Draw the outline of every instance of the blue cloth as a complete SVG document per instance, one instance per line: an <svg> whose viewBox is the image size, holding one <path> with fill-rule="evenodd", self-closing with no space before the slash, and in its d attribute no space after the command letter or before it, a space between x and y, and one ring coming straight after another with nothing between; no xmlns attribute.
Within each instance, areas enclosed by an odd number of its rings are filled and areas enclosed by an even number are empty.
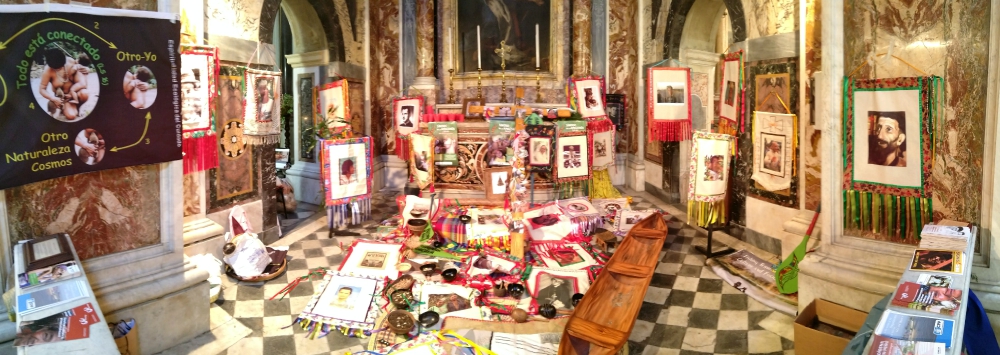
<svg viewBox="0 0 1000 355"><path fill-rule="evenodd" d="M968 304L966 306L965 330L963 335L966 354L971 355L991 355L1000 354L1000 348L984 308L975 293L969 290Z"/></svg>

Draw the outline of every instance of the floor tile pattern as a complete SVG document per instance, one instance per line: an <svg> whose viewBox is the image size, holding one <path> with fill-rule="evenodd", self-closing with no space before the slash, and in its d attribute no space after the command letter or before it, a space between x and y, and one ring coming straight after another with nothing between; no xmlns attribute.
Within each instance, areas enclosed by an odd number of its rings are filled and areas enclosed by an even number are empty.
<svg viewBox="0 0 1000 355"><path fill-rule="evenodd" d="M761 327L760 322L777 313L730 286L716 276L705 264L705 258L691 244L705 239L694 229L676 220L671 220L671 229L663 248L660 259L629 340L629 354L793 354L793 342ZM282 300L267 300L294 279L307 274L309 269L319 267L336 267L344 257L342 246L350 245L355 238L364 238L375 231L377 223L396 212L394 196L374 194L372 220L346 230L362 236L335 236L331 238L324 228L290 245L288 271L283 275L267 282L245 283L229 278L224 280L222 295L216 303L252 330L252 334L222 354L286 354L307 355L363 351L367 341L332 333L327 337L311 340L305 337L305 331L296 326L288 327L310 300L319 281L303 282ZM633 209L655 208L660 202L633 198Z"/></svg>

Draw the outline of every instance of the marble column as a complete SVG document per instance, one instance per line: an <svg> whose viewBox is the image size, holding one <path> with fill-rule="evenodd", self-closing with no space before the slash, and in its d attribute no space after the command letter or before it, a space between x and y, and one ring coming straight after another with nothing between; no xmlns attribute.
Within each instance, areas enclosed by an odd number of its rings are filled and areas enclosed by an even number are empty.
<svg viewBox="0 0 1000 355"><path fill-rule="evenodd" d="M572 3L572 61L572 71L573 75L587 75L591 70L591 27L592 5L592 0L573 0Z"/></svg>
<svg viewBox="0 0 1000 355"><path fill-rule="evenodd" d="M434 74L435 56L435 0L417 0L415 3L415 32L416 56L415 60L416 64L416 77L413 83L413 87L421 92L419 93L424 96L427 104L432 104L437 102L437 81Z"/></svg>

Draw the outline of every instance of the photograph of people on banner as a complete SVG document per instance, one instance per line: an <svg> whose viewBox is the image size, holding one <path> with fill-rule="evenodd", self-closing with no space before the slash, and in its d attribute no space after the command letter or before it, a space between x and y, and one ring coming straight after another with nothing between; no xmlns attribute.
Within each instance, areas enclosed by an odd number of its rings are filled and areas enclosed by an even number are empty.
<svg viewBox="0 0 1000 355"><path fill-rule="evenodd" d="M795 115L756 111L753 118L753 136L754 156L752 177L765 191L778 191L790 188L794 170L795 160L797 119Z"/></svg>
<svg viewBox="0 0 1000 355"><path fill-rule="evenodd" d="M662 141L681 141L689 139L691 132L691 91L690 68L650 67L647 72L647 89L646 98L647 102L648 136L651 140Z"/></svg>

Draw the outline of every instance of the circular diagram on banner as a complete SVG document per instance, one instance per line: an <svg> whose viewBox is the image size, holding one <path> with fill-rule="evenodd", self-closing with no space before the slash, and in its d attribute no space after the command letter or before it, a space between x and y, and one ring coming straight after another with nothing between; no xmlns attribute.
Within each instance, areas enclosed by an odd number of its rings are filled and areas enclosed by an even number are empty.
<svg viewBox="0 0 1000 355"><path fill-rule="evenodd" d="M94 109L98 100L100 88L100 79L89 55L76 44L68 41L53 41L46 44L32 62L30 84L33 94L40 109L44 111L57 120L64 122L77 122L87 117Z"/></svg>
<svg viewBox="0 0 1000 355"><path fill-rule="evenodd" d="M105 151L105 142L103 136L95 129L88 128L79 132L75 139L74 149L79 158L87 165L95 165L104 159Z"/></svg>
<svg viewBox="0 0 1000 355"><path fill-rule="evenodd" d="M246 138L243 131L243 123L238 120L230 120L225 125L220 133L220 145L223 155L228 158L234 159L239 157L246 152L247 146Z"/></svg>
<svg viewBox="0 0 1000 355"><path fill-rule="evenodd" d="M157 82L155 77L150 69L141 65L133 65L130 69L126 71L123 81L123 88L125 97L129 100L132 106L138 109L147 109L153 104L157 96Z"/></svg>

